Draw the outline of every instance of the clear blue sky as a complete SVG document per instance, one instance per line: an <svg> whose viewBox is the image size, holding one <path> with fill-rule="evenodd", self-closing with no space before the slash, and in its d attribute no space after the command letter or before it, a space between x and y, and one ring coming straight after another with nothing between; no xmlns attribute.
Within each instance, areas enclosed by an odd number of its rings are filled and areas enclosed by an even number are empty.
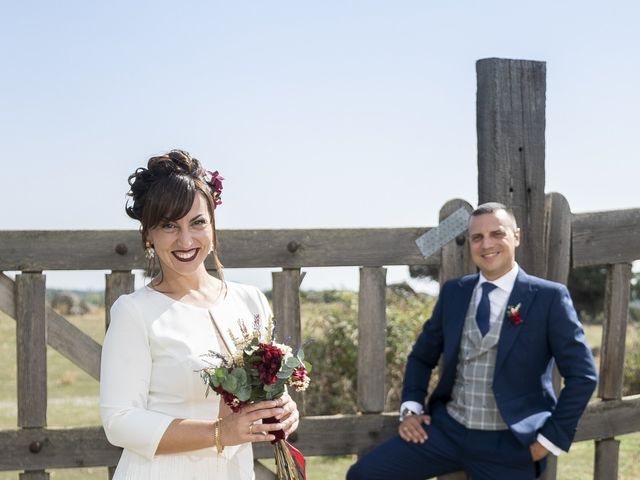
<svg viewBox="0 0 640 480"><path fill-rule="evenodd" d="M90 229L137 228L123 213L128 175L152 155L177 147L186 149L226 177L223 208L218 210L219 228L401 227L435 225L441 204L457 196L476 203L475 61L486 56L547 61L547 191L563 192L575 212L639 207L640 153L635 143L640 127L640 31L638 2L539 1L530 3L499 1L322 1L228 2L205 0L180 2L152 1L26 1L1 3L0 58L0 129L3 147L0 196L2 229ZM358 276L351 271L327 270L309 274L302 287L356 286ZM268 274L247 273L236 278L266 286ZM69 277L50 274L50 285L71 285ZM84 275L81 282L94 286L102 280ZM392 269L390 280L403 278L404 270Z"/></svg>

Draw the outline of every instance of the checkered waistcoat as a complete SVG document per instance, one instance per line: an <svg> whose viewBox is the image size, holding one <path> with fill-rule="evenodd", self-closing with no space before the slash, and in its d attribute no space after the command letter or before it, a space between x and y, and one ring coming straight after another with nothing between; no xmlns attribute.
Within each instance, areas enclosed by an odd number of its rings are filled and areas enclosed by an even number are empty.
<svg viewBox="0 0 640 480"><path fill-rule="evenodd" d="M475 292L468 308L461 338L461 342L456 375L452 392L452 399L447 405L447 411L456 420L470 429L491 430L500 430L508 428L498 410L492 388L499 336L506 310L506 306L483 338L480 332L476 322Z"/></svg>

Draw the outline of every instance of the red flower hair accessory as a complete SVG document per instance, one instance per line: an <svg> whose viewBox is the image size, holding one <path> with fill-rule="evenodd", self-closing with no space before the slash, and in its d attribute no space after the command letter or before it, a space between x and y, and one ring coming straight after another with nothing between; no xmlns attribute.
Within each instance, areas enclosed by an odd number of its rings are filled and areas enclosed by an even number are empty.
<svg viewBox="0 0 640 480"><path fill-rule="evenodd" d="M521 303L518 303L515 307L513 306L508 306L507 309L507 315L509 319L513 325L517 326L523 323L523 320L519 312L519 311L521 307Z"/></svg>
<svg viewBox="0 0 640 480"><path fill-rule="evenodd" d="M210 172L212 171L207 171L209 179L205 178L206 181L210 186L213 192L214 203L216 207L222 204L221 193L223 188L222 181L225 179L219 173L218 171Z"/></svg>

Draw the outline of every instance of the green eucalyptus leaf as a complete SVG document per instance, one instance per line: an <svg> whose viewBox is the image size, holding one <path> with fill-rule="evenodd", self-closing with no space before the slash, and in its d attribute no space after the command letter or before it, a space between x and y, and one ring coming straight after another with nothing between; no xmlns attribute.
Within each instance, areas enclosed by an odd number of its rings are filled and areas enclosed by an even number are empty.
<svg viewBox="0 0 640 480"><path fill-rule="evenodd" d="M251 397L251 389L249 386L245 385L238 389L238 393L237 391L236 396L240 401L246 401L250 399Z"/></svg>
<svg viewBox="0 0 640 480"><path fill-rule="evenodd" d="M237 378L232 375L229 375L222 383L222 388L223 386L224 390L230 393L235 394L238 387L238 382Z"/></svg>
<svg viewBox="0 0 640 480"><path fill-rule="evenodd" d="M245 370L242 368L234 368L231 373L238 381L241 384L246 384L248 380L247 374Z"/></svg>
<svg viewBox="0 0 640 480"><path fill-rule="evenodd" d="M306 369L308 374L310 374L312 370L312 364L306 361L303 362L305 369Z"/></svg>
<svg viewBox="0 0 640 480"><path fill-rule="evenodd" d="M291 368L295 368L299 366L301 362L295 357L293 355L292 357L288 357L285 362L285 365Z"/></svg>

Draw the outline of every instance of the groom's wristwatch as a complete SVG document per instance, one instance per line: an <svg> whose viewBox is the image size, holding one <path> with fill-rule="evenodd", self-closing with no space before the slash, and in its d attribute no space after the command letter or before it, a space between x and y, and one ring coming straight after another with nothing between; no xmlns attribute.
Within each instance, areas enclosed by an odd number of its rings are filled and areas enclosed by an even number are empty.
<svg viewBox="0 0 640 480"><path fill-rule="evenodd" d="M399 421L402 422L409 416L416 415L418 414L408 408L404 408L401 412L400 414Z"/></svg>

